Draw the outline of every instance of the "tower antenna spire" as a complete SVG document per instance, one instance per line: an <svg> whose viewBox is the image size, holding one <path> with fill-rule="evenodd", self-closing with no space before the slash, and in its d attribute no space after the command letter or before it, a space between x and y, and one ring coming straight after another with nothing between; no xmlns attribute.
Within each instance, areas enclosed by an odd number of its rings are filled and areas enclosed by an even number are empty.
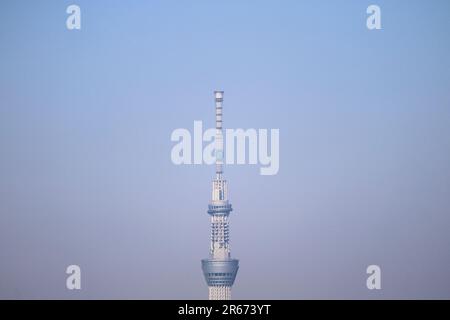
<svg viewBox="0 0 450 320"><path fill-rule="evenodd" d="M216 174L220 176L223 172L223 154L224 156L223 147L223 133L222 122L223 108L222 104L224 91L215 91L215 108L216 126L215 145L216 167Z"/></svg>

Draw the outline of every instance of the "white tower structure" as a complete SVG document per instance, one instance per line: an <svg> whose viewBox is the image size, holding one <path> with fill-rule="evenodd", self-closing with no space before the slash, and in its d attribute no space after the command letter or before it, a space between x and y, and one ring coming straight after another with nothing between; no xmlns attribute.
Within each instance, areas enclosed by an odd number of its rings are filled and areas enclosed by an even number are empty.
<svg viewBox="0 0 450 320"><path fill-rule="evenodd" d="M216 174L212 184L212 198L208 208L208 212L211 217L211 238L209 258L202 260L202 269L209 288L209 300L227 300L231 299L231 288L234 282L238 269L238 259L231 259L229 241L229 215L232 210L232 207L228 200L228 193L227 182L223 177L224 156L222 119L223 113L223 91L215 91L216 130L215 143L215 150L216 164L215 168Z"/></svg>

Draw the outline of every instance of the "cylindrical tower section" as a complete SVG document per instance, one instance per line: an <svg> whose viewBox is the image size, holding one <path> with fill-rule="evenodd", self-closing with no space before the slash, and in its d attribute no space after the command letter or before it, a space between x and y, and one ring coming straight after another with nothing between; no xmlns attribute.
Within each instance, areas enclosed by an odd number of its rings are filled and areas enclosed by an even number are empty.
<svg viewBox="0 0 450 320"><path fill-rule="evenodd" d="M230 257L229 238L229 232L228 215L213 215L211 218L211 237L210 256L214 259L227 259Z"/></svg>

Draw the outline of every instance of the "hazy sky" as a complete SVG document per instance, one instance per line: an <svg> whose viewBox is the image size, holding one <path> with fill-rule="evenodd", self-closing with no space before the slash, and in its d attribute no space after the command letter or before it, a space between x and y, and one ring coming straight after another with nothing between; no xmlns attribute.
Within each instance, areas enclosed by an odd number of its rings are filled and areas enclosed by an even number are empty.
<svg viewBox="0 0 450 320"><path fill-rule="evenodd" d="M231 253L241 261L233 292L233 299L286 298L450 298L450 2L446 0L236 1L2 1L0 7L0 298L152 298L203 299L208 296L199 261L208 256L210 232L207 210L214 168L208 165L176 166L170 160L172 130L179 128L193 129L193 120L202 120L205 126L214 126L213 90L224 89L224 126L230 128L280 128L280 170L276 176L260 176L258 166L229 166L225 168L234 210L231 217ZM82 290L67 291L65 270L72 263L82 267ZM382 269L382 291L366 289L366 266L377 263ZM66 6L75 3L81 7L81 31L66 29ZM381 7L382 30L368 31L366 8L374 3Z"/></svg>

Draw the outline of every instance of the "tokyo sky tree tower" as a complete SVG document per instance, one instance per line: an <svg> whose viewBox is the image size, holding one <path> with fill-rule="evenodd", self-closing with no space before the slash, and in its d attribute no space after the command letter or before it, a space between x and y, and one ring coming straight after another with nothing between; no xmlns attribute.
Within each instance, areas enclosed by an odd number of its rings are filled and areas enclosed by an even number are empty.
<svg viewBox="0 0 450 320"><path fill-rule="evenodd" d="M238 260L230 258L229 233L229 225L228 218L231 211L232 207L228 200L227 189L227 182L223 177L224 151L222 121L222 113L223 91L215 91L216 129L215 143L216 169L216 176L212 183L212 199L208 207L208 213L211 217L211 240L209 258L202 260L202 268L209 290L209 300L229 300L231 297L231 288L234 282L238 269Z"/></svg>

